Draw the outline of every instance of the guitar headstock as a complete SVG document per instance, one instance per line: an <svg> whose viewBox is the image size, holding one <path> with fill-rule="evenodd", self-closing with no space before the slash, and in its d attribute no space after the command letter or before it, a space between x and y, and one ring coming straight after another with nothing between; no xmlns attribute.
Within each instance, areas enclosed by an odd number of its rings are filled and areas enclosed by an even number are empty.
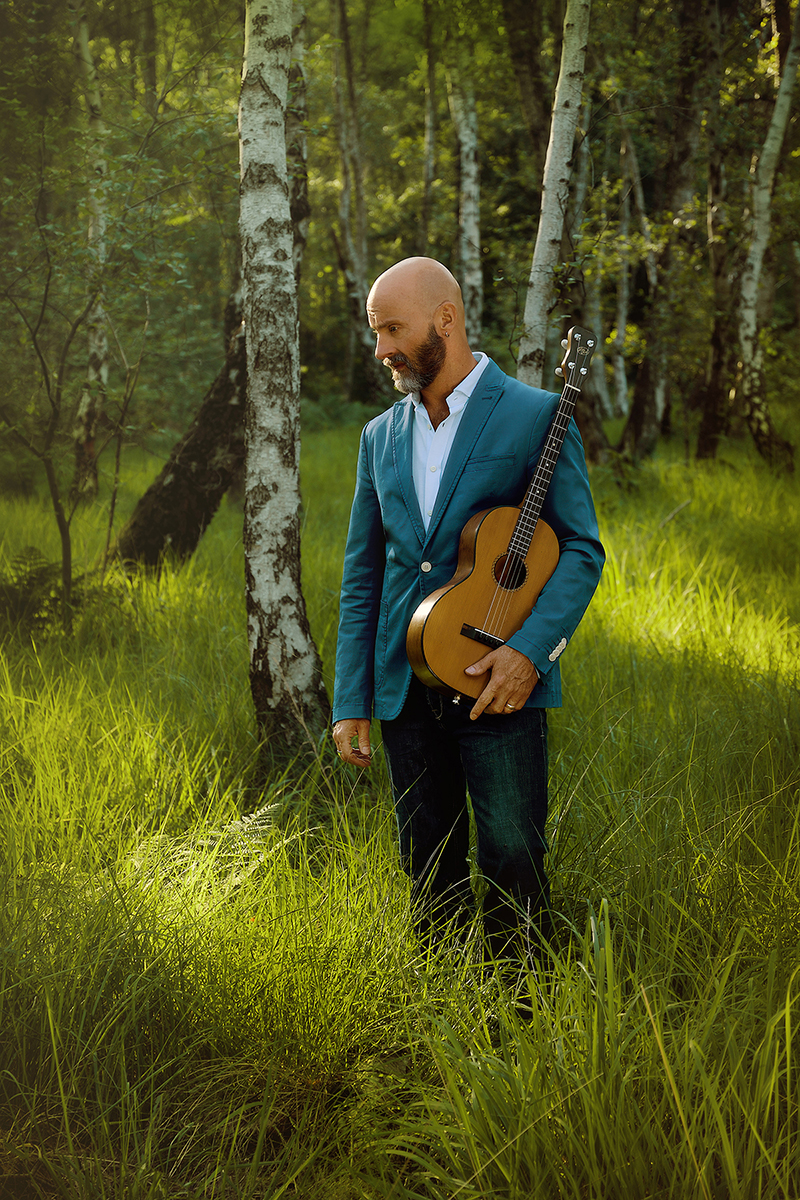
<svg viewBox="0 0 800 1200"><path fill-rule="evenodd" d="M590 330L574 325L569 331L567 337L560 342L565 351L564 357L559 367L554 372L565 379L565 385L579 390L588 372L589 365L596 346L597 340L595 336Z"/></svg>

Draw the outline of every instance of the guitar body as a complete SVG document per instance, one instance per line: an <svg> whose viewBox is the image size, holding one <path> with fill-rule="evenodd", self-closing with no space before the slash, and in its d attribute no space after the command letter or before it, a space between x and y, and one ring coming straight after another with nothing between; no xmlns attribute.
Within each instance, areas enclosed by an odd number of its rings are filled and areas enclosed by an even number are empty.
<svg viewBox="0 0 800 1200"><path fill-rule="evenodd" d="M560 559L556 533L542 520L538 520L527 555L512 568L508 564L508 546L521 511L519 507L498 507L476 514L464 527L460 538L457 571L451 580L422 601L413 615L407 634L407 654L414 673L430 688L448 695L463 694L477 699L486 684L486 676L469 677L464 669L484 656L492 648L507 641L523 624Z"/></svg>

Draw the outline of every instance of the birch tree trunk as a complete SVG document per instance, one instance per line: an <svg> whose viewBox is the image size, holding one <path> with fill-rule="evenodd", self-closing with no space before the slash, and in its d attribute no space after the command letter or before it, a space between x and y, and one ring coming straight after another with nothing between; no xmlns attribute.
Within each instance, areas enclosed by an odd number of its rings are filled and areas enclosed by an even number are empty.
<svg viewBox="0 0 800 1200"><path fill-rule="evenodd" d="M280 755L297 753L315 741L328 717L328 701L322 681L320 662L310 632L300 581L299 406L299 360L297 295L293 265L293 240L286 158L285 116L292 45L292 0L246 0L245 43L239 114L240 150L240 232L242 249L248 380L246 412L246 450L244 538L251 688L258 727L268 750Z"/></svg>
<svg viewBox="0 0 800 1200"><path fill-rule="evenodd" d="M85 7L83 3L73 9L75 28L73 46L84 82L84 92L91 140L90 163L88 248L90 265L87 277L87 293L95 297L86 316L88 357L86 374L76 412L74 427L75 468L71 492L72 499L94 499L98 490L96 443L98 424L105 407L109 369L109 348L104 304L103 277L106 259L107 210L104 189L107 167L103 145L106 133L102 112L102 103L96 68L91 48Z"/></svg>
<svg viewBox="0 0 800 1200"><path fill-rule="evenodd" d="M532 386L541 386L549 317L553 301L553 270L559 257L569 191L570 172L575 132L579 114L590 18L590 0L568 0L566 12L560 69L552 115L550 135L543 177L541 211L528 286L523 320L524 330L520 344L517 375L520 380Z"/></svg>
<svg viewBox="0 0 800 1200"><path fill-rule="evenodd" d="M793 470L793 446L777 434L772 421L764 390L763 356L758 327L758 296L763 267L770 236L772 195L777 167L788 122L800 57L800 6L795 11L791 40L770 123L761 152L751 165L751 222L749 248L742 276L738 314L738 331L741 357L739 389L745 419L759 453L772 466Z"/></svg>
<svg viewBox="0 0 800 1200"><path fill-rule="evenodd" d="M448 98L450 110L459 145L459 234L458 255L460 279L465 310L465 321L468 340L473 348L479 348L482 334L483 288L480 242L480 186L477 107L468 69L463 71L459 60L448 68ZM460 46L455 53L460 59Z"/></svg>

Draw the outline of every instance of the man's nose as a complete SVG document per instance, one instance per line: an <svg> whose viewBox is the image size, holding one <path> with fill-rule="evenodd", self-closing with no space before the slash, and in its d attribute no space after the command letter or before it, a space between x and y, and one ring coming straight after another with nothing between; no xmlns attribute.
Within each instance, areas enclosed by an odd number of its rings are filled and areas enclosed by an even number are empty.
<svg viewBox="0 0 800 1200"><path fill-rule="evenodd" d="M378 333L375 349L375 357L382 362L385 358L390 357L393 352L391 341L385 333Z"/></svg>

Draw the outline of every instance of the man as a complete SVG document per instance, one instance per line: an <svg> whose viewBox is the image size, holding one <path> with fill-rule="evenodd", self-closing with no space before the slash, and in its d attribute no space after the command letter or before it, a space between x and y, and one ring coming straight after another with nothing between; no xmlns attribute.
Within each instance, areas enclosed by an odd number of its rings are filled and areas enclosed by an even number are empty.
<svg viewBox="0 0 800 1200"><path fill-rule="evenodd" d="M558 536L561 558L529 617L505 645L477 657L468 671L486 683L476 702L457 704L424 686L413 676L404 650L408 623L421 600L454 576L461 528L475 513L494 506L520 504L538 459L560 397L519 383L468 346L460 288L451 273L434 259L412 258L395 264L375 281L367 301L367 316L377 339L375 355L391 368L395 386L406 397L367 425L363 433L343 575L333 714L335 743L342 761L364 767L371 762L370 719L379 719L396 808L403 865L412 878L420 928L427 930L432 920L461 916L470 906L468 790L477 834L477 865L486 883L484 927L492 953L503 954L517 934L534 931L534 940L549 933L549 887L544 867L547 805L546 709L561 704L559 657L574 632L597 585L604 561L579 435L572 421L541 514Z"/></svg>

